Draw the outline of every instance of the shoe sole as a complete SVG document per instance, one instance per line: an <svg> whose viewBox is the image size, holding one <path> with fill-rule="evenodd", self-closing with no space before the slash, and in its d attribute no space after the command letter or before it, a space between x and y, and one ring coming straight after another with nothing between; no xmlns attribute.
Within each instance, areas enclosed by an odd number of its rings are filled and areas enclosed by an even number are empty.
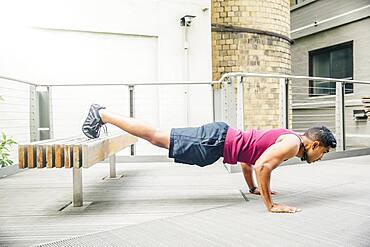
<svg viewBox="0 0 370 247"><path fill-rule="evenodd" d="M93 106L90 106L87 116L82 126L82 132L90 139L95 139L99 137L100 136L96 136L96 137L91 135L90 133L86 132L85 131L83 127L87 121L89 117L89 115L93 108Z"/></svg>

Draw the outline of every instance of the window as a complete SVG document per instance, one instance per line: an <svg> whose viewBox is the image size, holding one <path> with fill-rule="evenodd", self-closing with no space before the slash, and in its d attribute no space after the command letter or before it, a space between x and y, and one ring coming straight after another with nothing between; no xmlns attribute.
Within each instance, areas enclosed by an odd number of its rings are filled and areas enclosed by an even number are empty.
<svg viewBox="0 0 370 247"><path fill-rule="evenodd" d="M296 0L296 4L299 4L305 1L306 0Z"/></svg>
<svg viewBox="0 0 370 247"><path fill-rule="evenodd" d="M290 2L291 6L299 4L305 1L306 0L290 0Z"/></svg>
<svg viewBox="0 0 370 247"><path fill-rule="evenodd" d="M316 77L324 77L346 79L353 79L353 41L346 43L309 52L309 75ZM309 96L335 95L336 91L336 83L332 82L312 80L309 84ZM347 83L345 87L345 93L353 93L353 83Z"/></svg>

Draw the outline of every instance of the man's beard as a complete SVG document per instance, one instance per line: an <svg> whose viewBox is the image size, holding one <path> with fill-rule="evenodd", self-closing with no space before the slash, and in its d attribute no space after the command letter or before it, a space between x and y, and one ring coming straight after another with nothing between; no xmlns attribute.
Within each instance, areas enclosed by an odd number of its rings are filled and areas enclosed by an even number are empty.
<svg viewBox="0 0 370 247"><path fill-rule="evenodd" d="M309 164L310 162L308 160L308 157L306 149L304 149L304 152L302 158L301 156L301 161L307 161Z"/></svg>

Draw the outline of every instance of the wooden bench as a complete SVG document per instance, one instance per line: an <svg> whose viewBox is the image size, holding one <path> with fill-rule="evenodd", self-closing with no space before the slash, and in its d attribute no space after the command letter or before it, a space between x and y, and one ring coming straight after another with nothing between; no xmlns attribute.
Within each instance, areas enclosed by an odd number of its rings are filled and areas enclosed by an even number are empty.
<svg viewBox="0 0 370 247"><path fill-rule="evenodd" d="M21 169L30 168L28 169L37 168L73 168L73 207L81 207L83 204L82 179L82 168L88 168L97 163L103 161L109 157L110 167L110 178L116 178L116 153L127 147L136 143L138 138L126 133L113 136L104 137L96 139L88 139L85 137L80 137L60 139L52 139L36 142L26 143L18 145L19 163L19 168Z"/></svg>

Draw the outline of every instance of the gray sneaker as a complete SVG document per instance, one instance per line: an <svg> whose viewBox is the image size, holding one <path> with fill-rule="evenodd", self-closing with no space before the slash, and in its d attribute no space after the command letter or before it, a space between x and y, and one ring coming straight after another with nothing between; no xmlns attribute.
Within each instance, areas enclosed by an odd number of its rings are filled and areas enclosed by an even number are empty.
<svg viewBox="0 0 370 247"><path fill-rule="evenodd" d="M91 139L98 138L100 134L100 130L103 125L105 124L102 120L99 114L99 110L101 109L105 109L106 107L101 106L97 104L92 104L90 107L88 115L82 126L82 130L85 135L89 138Z"/></svg>

